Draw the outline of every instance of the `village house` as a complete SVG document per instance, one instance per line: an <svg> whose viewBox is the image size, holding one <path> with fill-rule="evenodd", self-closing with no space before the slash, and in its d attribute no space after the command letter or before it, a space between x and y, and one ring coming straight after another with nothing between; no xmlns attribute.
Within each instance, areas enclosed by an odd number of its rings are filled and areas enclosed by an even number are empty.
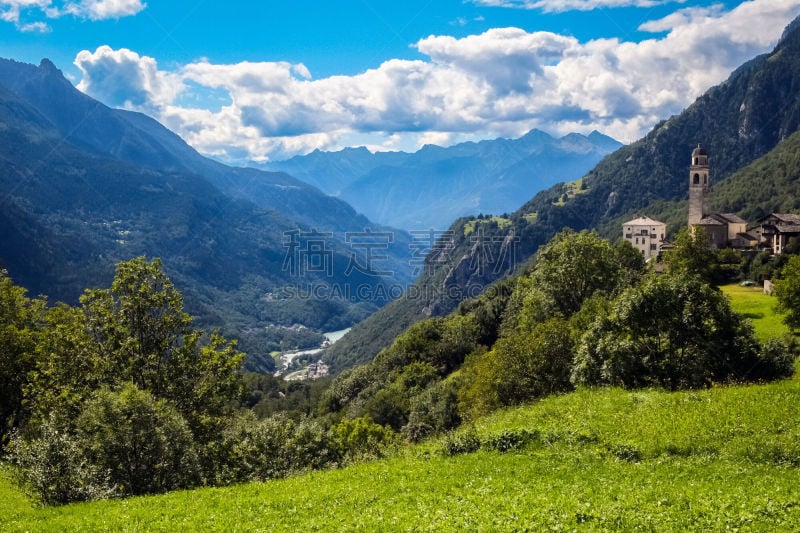
<svg viewBox="0 0 800 533"><path fill-rule="evenodd" d="M666 224L662 222L652 219L646 216L642 216L624 223L623 226L623 238L640 251L646 261L658 255L661 250L661 245L665 238L666 230Z"/></svg>
<svg viewBox="0 0 800 533"><path fill-rule="evenodd" d="M782 254L790 239L795 238L800 238L800 215L796 214L783 214L773 213L760 219L756 228L750 231L758 238L758 242L766 248L770 249L774 255Z"/></svg>

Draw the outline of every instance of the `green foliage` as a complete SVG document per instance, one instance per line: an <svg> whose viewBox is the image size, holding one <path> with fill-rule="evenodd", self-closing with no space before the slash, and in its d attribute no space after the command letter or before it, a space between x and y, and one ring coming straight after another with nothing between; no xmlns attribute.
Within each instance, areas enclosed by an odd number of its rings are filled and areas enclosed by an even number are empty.
<svg viewBox="0 0 800 533"><path fill-rule="evenodd" d="M676 235L673 245L673 249L664 252L663 260L669 267L671 273L684 276L697 276L706 282L714 281L713 265L715 264L715 256L708 244L707 234L702 227L684 228Z"/></svg>
<svg viewBox="0 0 800 533"><path fill-rule="evenodd" d="M571 389L570 376L572 365L572 339L566 320L557 316L539 324L529 331L514 333L497 341L492 350L467 367L459 399L461 410L475 416L503 406L513 405L550 394Z"/></svg>
<svg viewBox="0 0 800 533"><path fill-rule="evenodd" d="M479 450L481 445L481 441L476 431L472 428L468 428L462 431L448 433L444 438L442 442L442 453L446 456L452 456L473 453Z"/></svg>
<svg viewBox="0 0 800 533"><path fill-rule="evenodd" d="M330 385L331 379L327 377L314 380L296 380L288 381L271 375L248 373L244 375L244 384L241 398L239 402L241 407L251 409L260 418L266 418L281 413L293 419L297 420L314 415L321 401L322 396Z"/></svg>
<svg viewBox="0 0 800 533"><path fill-rule="evenodd" d="M460 380L453 377L436 382L412 398L409 403L408 421L402 429L403 434L412 442L417 442L432 435L446 431L456 427L461 423L462 418L458 408L458 391L460 384Z"/></svg>
<svg viewBox="0 0 800 533"><path fill-rule="evenodd" d="M150 392L141 390L131 383L116 392L106 389L100 390L93 399L87 402L76 422L75 437L81 450L84 462L104 473L107 481L117 495L134 495L154 493L193 486L200 480L199 464L192 435L186 422L174 406L166 400L156 400Z"/></svg>
<svg viewBox="0 0 800 533"><path fill-rule="evenodd" d="M780 309L786 313L784 320L787 325L794 329L800 329L800 256L793 256L782 269L780 279L774 280L774 291L779 303Z"/></svg>
<svg viewBox="0 0 800 533"><path fill-rule="evenodd" d="M83 400L101 386L118 387L130 382L157 398L170 400L187 420L196 438L202 441L210 437L216 419L224 414L230 400L238 394L243 354L236 351L235 345L216 334L211 334L207 342L201 346L201 332L191 328L191 318L182 309L182 298L164 273L158 259L149 262L143 257L120 263L111 290L89 290L81 299L81 308L58 306L46 313L47 326L37 349L37 364L27 395L37 421L50 412L60 413L65 420L74 420Z"/></svg>
<svg viewBox="0 0 800 533"><path fill-rule="evenodd" d="M397 435L389 428L375 423L368 417L361 417L354 419L346 418L331 428L332 440L341 457L348 461L355 461L378 458L383 456L397 443Z"/></svg>
<svg viewBox="0 0 800 533"><path fill-rule="evenodd" d="M22 352L16 362L30 365L29 371L16 379L22 395L15 417L27 413L26 424L15 440L12 456L19 466L21 478L38 492L45 503L60 503L110 494L127 495L164 491L198 484L202 475L213 477L216 465L209 461L208 444L215 440L240 391L242 354L236 351L235 345L214 332L202 341L203 332L191 328L191 318L182 310L182 297L162 270L160 261L139 258L120 263L110 290L90 289L81 299L81 307L75 308L62 304L46 310L35 334L27 333L29 356ZM16 295L16 306L40 314L44 303L24 301L20 292L4 282L5 294ZM10 313L6 313L2 332L19 332Z"/></svg>
<svg viewBox="0 0 800 533"><path fill-rule="evenodd" d="M773 361L761 356L751 326L731 310L726 298L718 291L702 283L699 279L673 273L648 279L640 286L629 289L613 301L609 315L599 316L583 336L577 350L573 377L577 383L592 385L606 384L636 387L655 385L671 389L699 387L715 382L734 380L755 380L788 375L782 363L776 368Z"/></svg>
<svg viewBox="0 0 800 533"><path fill-rule="evenodd" d="M252 413L248 412L229 419L220 438L214 443L211 451L214 467L214 484L226 484L249 481L260 481L282 477L305 470L322 468L333 465L339 459L337 443L317 422L305 419L298 421L279 415L258 421Z"/></svg>
<svg viewBox="0 0 800 533"><path fill-rule="evenodd" d="M404 434L409 440L418 441L434 433L455 427L461 420L457 405L457 379L443 379L460 367L467 355L479 348L478 340L495 335L499 324L490 322L487 315L483 315L483 327L476 322L473 313L462 309L466 314L454 314L445 318L430 318L416 323L400 336L371 363L345 372L334 380L320 402L322 410L329 413L341 412L352 419L366 415L377 424L384 425ZM472 308L497 313L501 311L488 311L493 305L490 298Z"/></svg>
<svg viewBox="0 0 800 533"><path fill-rule="evenodd" d="M557 235L537 253L535 267L531 277L532 285L541 290L550 308L568 317L579 310L584 300L600 290L612 295L621 287L629 285L637 280L644 267L642 259L630 253L630 247L621 246L616 249L593 232L584 231L577 233L567 229Z"/></svg>
<svg viewBox="0 0 800 533"><path fill-rule="evenodd" d="M98 466L86 461L82 444L76 435L63 430L62 423L54 416L50 416L39 425L37 438L25 438L20 434L16 434L12 441L10 458L15 467L14 475L16 483L31 493L30 496L46 505L54 505L70 502L107 498L115 493L106 473Z"/></svg>
<svg viewBox="0 0 800 533"><path fill-rule="evenodd" d="M9 432L21 422L23 403L23 392L28 380L28 373L33 369L35 362L35 350L45 301L27 298L25 289L14 285L6 270L0 269L0 451L2 450Z"/></svg>

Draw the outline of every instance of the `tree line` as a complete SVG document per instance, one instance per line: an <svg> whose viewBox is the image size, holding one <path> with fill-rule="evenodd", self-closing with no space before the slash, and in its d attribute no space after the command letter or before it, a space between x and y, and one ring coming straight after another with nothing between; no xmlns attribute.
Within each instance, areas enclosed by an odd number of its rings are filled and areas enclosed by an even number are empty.
<svg viewBox="0 0 800 533"><path fill-rule="evenodd" d="M15 285L6 272L0 270L0 443L5 456L15 467L17 481L46 504L111 497L156 493L174 489L266 479L312 468L322 468L377 454L394 442L392 432L366 419L346 420L327 427L312 419L299 419L270 410L260 418L251 407L257 381L242 372L244 354L236 349L236 342L192 327L192 319L183 309L183 298L163 271L160 260L141 257L118 264L111 288L86 290L76 307L63 304L48 306L45 298L28 298L25 289Z"/></svg>
<svg viewBox="0 0 800 533"><path fill-rule="evenodd" d="M540 249L531 265L519 276L496 283L479 298L467 301L448 317L426 319L410 327L370 363L341 374L322 396L318 412L370 417L379 424L387 424L413 441L449 429L493 410L582 386L659 387L670 390L705 387L716 384L765 381L792 375L795 345L792 339L758 343L750 323L731 309L728 300L712 282L728 275L724 260L727 254L708 249L702 235L684 231L677 237L674 250L665 253L666 273L657 274L644 264L640 254L625 241L616 247L593 232L564 230ZM800 285L800 271L792 281L776 281L781 302ZM800 270L800 257L787 262Z"/></svg>

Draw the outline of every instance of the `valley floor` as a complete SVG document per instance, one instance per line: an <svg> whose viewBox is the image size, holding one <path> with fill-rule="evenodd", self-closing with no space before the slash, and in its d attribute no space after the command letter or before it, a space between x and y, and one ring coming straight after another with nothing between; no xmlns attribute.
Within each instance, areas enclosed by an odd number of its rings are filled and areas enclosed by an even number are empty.
<svg viewBox="0 0 800 533"><path fill-rule="evenodd" d="M39 508L9 484L7 471L0 478L0 531L126 530L402 531L619 530L725 530L790 531L800 524L800 379L771 384L671 393L659 391L583 390L497 413L452 436L403 450L394 458L270 482L51 508ZM445 443L465 442L476 437L481 443L480 451L452 456L443 453ZM512 446L524 436L524 446Z"/></svg>

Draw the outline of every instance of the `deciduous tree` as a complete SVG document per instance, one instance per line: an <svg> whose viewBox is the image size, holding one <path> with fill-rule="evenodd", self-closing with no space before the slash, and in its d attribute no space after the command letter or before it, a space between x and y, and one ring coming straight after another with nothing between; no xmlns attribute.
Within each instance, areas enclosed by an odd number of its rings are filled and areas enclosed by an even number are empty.
<svg viewBox="0 0 800 533"><path fill-rule="evenodd" d="M780 278L774 281L774 293L778 300L780 309L786 312L785 319L786 324L795 329L800 328L800 256L792 256L782 270Z"/></svg>

